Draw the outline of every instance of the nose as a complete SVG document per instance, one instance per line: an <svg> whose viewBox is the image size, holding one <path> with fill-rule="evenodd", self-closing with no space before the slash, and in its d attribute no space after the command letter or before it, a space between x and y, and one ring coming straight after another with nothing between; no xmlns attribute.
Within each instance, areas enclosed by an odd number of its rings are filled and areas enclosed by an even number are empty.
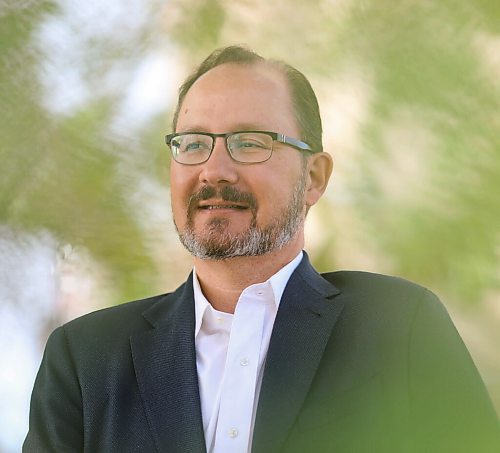
<svg viewBox="0 0 500 453"><path fill-rule="evenodd" d="M231 157L226 147L226 143L224 137L216 137L213 150L210 157L206 162L202 164L202 169L199 177L201 183L209 185L234 184L238 181L238 164Z"/></svg>

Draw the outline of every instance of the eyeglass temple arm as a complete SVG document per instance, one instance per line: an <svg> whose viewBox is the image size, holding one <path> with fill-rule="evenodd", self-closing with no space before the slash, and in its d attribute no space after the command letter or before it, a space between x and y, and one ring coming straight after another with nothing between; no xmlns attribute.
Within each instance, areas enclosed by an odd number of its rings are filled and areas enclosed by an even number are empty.
<svg viewBox="0 0 500 453"><path fill-rule="evenodd" d="M291 137L289 137L283 134L278 133L277 136L276 140L279 142L292 146L300 150L307 151L313 151L311 147L307 144L301 141Z"/></svg>

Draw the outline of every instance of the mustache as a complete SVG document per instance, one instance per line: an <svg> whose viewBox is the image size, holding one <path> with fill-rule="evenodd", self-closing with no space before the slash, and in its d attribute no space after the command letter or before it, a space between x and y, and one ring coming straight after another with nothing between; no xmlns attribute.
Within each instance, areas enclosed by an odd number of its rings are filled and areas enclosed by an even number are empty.
<svg viewBox="0 0 500 453"><path fill-rule="evenodd" d="M248 205L251 210L255 212L257 208L257 201L253 194L249 192L243 192L231 186L224 186L220 188L216 188L211 186L204 186L190 196L188 203L188 212L192 212L196 207L199 202L213 198L220 199L226 202L244 203Z"/></svg>

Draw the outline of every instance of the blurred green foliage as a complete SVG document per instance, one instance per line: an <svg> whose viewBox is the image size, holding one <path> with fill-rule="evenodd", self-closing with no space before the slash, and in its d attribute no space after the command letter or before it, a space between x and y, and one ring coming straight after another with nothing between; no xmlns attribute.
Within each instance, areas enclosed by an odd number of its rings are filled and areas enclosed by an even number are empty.
<svg viewBox="0 0 500 453"><path fill-rule="evenodd" d="M481 301L484 290L499 287L500 199L500 149L499 128L500 96L497 74L489 70L481 50L481 38L500 23L489 16L495 9L491 2L474 3L449 0L441 2L399 1L396 7L392 2L376 2L352 15L346 31L354 30L352 41L360 63L368 61L373 72L375 92L370 118L363 127L363 177L356 189L359 206L370 219L368 226L382 253L391 257L396 272L444 290L455 299L473 303ZM394 200L393 196L384 192L379 178L393 178L391 163L397 158L396 153L403 153L420 151L421 179L411 186L412 196ZM387 131L395 125L408 128L407 138L412 141L411 130L417 136L424 133L431 137L431 144L425 149L415 150L411 143L400 142L396 149L386 142ZM373 173L372 168L382 159L387 161L386 170L382 176ZM403 192L408 181L401 179L399 183ZM400 125L401 115L406 115L405 124Z"/></svg>
<svg viewBox="0 0 500 453"><path fill-rule="evenodd" d="M133 71L144 52L161 38L170 44L188 70L217 46L244 42L266 56L284 59L300 68L323 94L355 68L369 87L370 96L355 147L349 155L342 150L331 150L338 160L355 158L356 175L348 181L349 203L366 247L374 250L386 267L382 270L411 278L470 304L480 303L486 291L498 291L500 283L500 133L499 51L500 5L494 0L401 0L285 1L173 0L164 3L150 2L147 7L155 20L132 33L126 28L101 37L86 37L83 56L75 63L94 88L112 67L120 66L125 73ZM111 272L123 300L156 292L158 267L147 244L151 239L127 201L134 186L143 176L168 185L166 152L161 143L172 105L143 128L117 133L112 126L127 88L96 89L81 106L63 114L51 112L45 107L42 80L44 63L56 49L44 48L37 31L48 19L65 20L56 3L39 1L27 7L4 7L0 19L0 135L0 222L21 230L49 229L61 242L82 245ZM344 239L336 226L335 189L320 209L325 233L314 261L321 270L343 265L335 257L335 245ZM351 244L362 249L364 244Z"/></svg>
<svg viewBox="0 0 500 453"><path fill-rule="evenodd" d="M0 92L1 111L0 132L0 160L2 168L0 182L0 222L13 228L27 231L48 230L61 242L84 247L109 270L117 292L123 297L137 297L144 294L154 275L154 265L144 246L144 238L134 215L123 198L127 189L123 180L118 177L118 168L124 156L131 152L109 129L118 100L101 94L90 99L76 110L59 116L47 111L42 101L44 96L40 78L43 72L43 62L53 49L46 49L36 40L40 25L50 16L57 16L58 11L53 2L30 2L29 8L13 4L0 18L1 41ZM115 54L106 57L116 59Z"/></svg>

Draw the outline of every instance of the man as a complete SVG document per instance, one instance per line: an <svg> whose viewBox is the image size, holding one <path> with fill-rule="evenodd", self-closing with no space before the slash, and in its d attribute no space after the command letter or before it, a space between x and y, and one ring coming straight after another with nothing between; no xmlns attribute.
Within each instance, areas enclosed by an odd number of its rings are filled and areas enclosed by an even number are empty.
<svg viewBox="0 0 500 453"><path fill-rule="evenodd" d="M428 290L403 280L369 273L341 272L318 275L303 252L306 211L323 195L332 170L332 158L322 150L320 115L315 95L304 75L284 63L267 60L241 47L230 47L213 52L182 86L173 124L174 132L166 137L173 156L171 167L171 197L173 216L181 241L193 256L194 271L175 292L96 312L57 328L49 339L32 396L29 433L23 451L88 452L366 452L400 452L495 451L498 432L497 419L482 382L464 346L441 304Z"/></svg>

